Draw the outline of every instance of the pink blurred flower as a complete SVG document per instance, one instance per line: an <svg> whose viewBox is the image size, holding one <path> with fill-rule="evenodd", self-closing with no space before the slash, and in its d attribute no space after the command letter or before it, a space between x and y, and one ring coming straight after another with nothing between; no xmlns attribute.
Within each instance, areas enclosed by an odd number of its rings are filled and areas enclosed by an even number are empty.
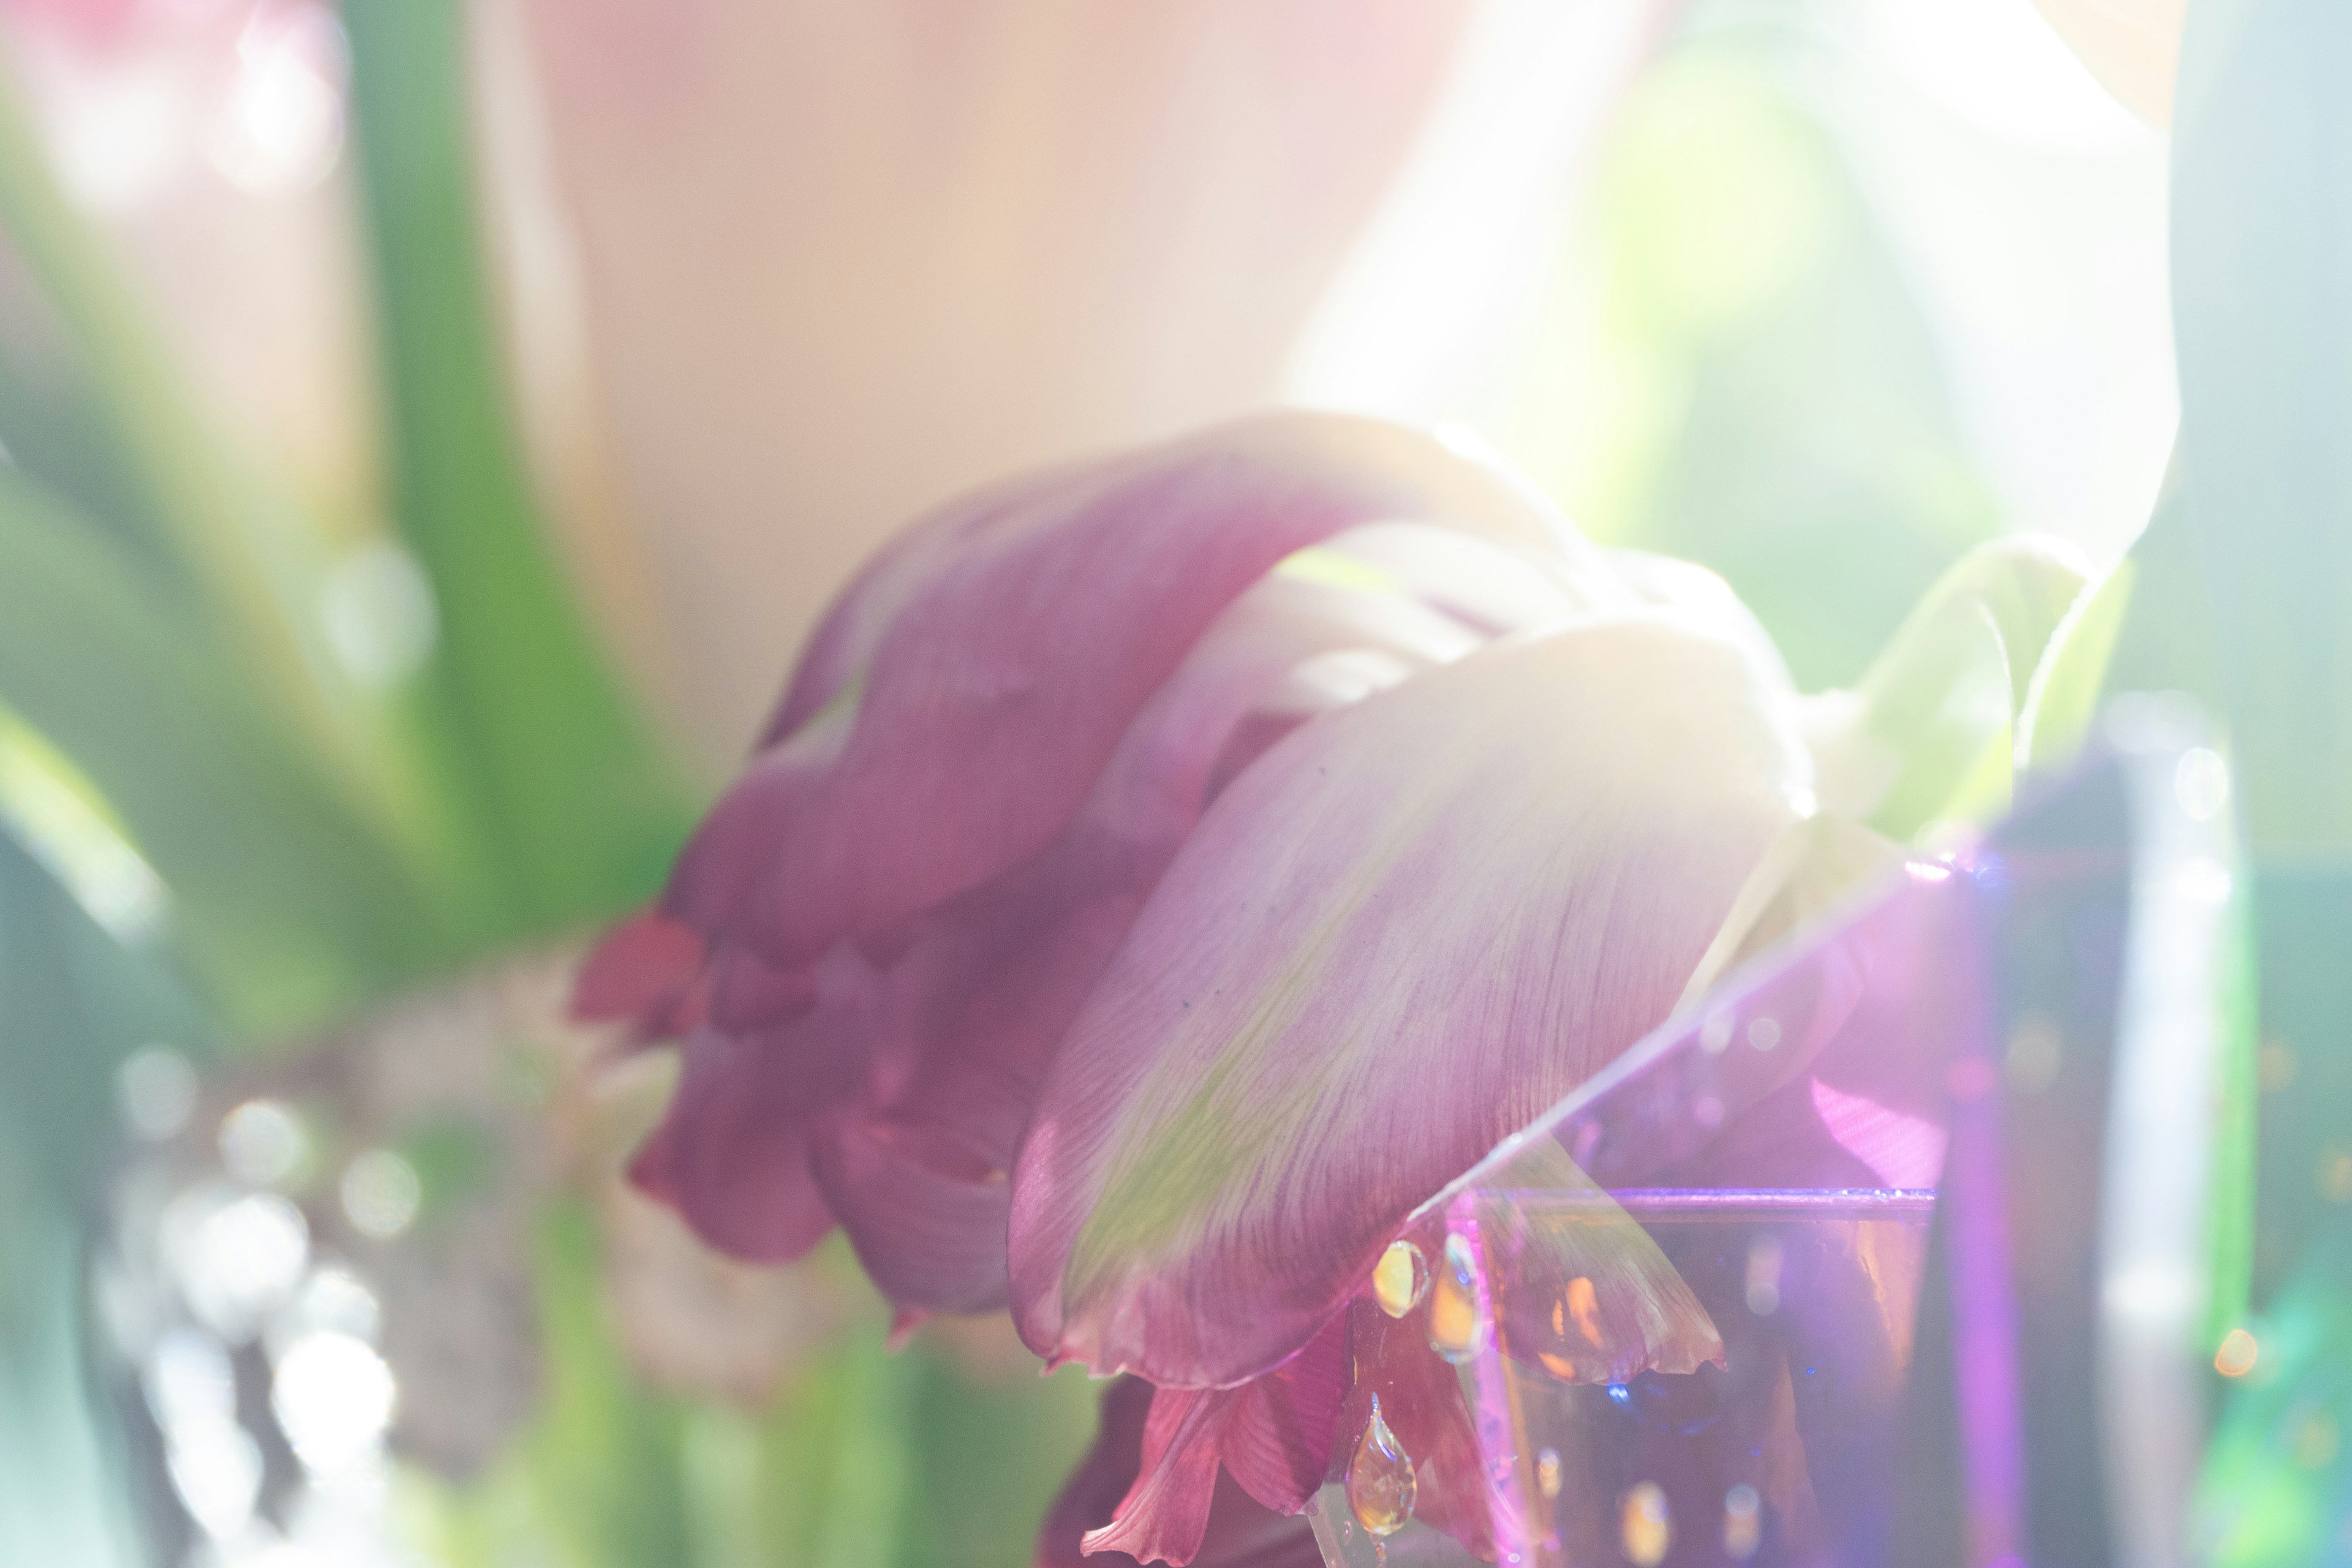
<svg viewBox="0 0 2352 1568"><path fill-rule="evenodd" d="M636 1174L717 1246L754 1259L791 1258L839 1222L877 1282L909 1314L1009 1305L1033 1350L1160 1384L1127 1500L1087 1546L1185 1563L1210 1535L1221 1471L1264 1509L1295 1514L1322 1479L1344 1386L1344 1309L1414 1206L1668 1014L1768 847L1802 816L1813 778L1776 655L1727 589L1696 568L1605 552L1572 535L1507 477L1433 439L1368 421L1287 415L982 491L935 514L878 555L819 626L750 765L685 851L659 910L616 931L583 974L583 1010L686 1037L682 1081Z"/></svg>
<svg viewBox="0 0 2352 1568"><path fill-rule="evenodd" d="M794 645L887 530L962 488L1073 454L1160 438L1272 401L1294 340L1403 163L1453 56L1470 0L972 0L950 7L898 0L841 6L761 0L525 0L530 58L546 110L548 165L576 252L584 333L635 518L612 546L635 559L606 570L653 630L666 711L719 759L734 756Z"/></svg>

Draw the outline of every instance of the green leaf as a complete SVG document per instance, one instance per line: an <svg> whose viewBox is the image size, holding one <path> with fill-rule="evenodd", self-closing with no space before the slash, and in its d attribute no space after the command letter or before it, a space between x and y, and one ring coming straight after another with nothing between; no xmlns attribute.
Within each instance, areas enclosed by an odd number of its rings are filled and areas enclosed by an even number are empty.
<svg viewBox="0 0 2352 1568"><path fill-rule="evenodd" d="M456 0L406 0L344 6L352 53L352 101L370 228L397 519L438 596L443 640L431 676L458 752L469 761L480 808L482 853L495 857L514 901L509 915L522 930L582 921L644 896L657 883L688 824L681 795L652 736L631 709L569 593L544 536L514 427L484 288L467 134L464 7Z"/></svg>
<svg viewBox="0 0 2352 1568"><path fill-rule="evenodd" d="M2077 755L2092 727L2140 575L2139 564L2126 558L2081 595L2055 629L2031 681L2024 706L2018 718L2017 765L2044 772L2063 766Z"/></svg>
<svg viewBox="0 0 2352 1568"><path fill-rule="evenodd" d="M110 538L13 475L0 470L0 700L74 761L102 794L174 899L173 931L234 1021L264 1035L312 1023L321 1013L425 963L445 924L383 827L361 816L238 672L209 627L175 603Z"/></svg>
<svg viewBox="0 0 2352 1568"><path fill-rule="evenodd" d="M0 438L18 468L65 498L150 569L156 590L211 621L257 696L279 709L289 732L313 750L343 792L389 814L416 816L419 837L429 814L398 712L384 695L363 688L337 662L327 641L322 604L332 553L323 531L215 427L139 296L92 226L65 200L3 76L0 79L0 224L12 266L0 311Z"/></svg>
<svg viewBox="0 0 2352 1568"><path fill-rule="evenodd" d="M8 835L0 832L0 1562L126 1567L143 1559L118 1435L86 1374L84 1336L92 1326L81 1275L88 1258L87 1221L114 1114L114 1069L131 1048L152 1040L199 1046L208 1031L169 974L111 942Z"/></svg>
<svg viewBox="0 0 2352 1568"><path fill-rule="evenodd" d="M2352 132L2345 85L2352 77L2352 10L2336 0L2199 0L2189 8L2174 120L2170 273L2182 402L2178 477L2196 578L2210 606L2240 792L2256 855L2352 847Z"/></svg>
<svg viewBox="0 0 2352 1568"><path fill-rule="evenodd" d="M2024 710L2046 648L2084 589L2085 571L2069 546L2018 535L1979 546L1950 568L1904 623L1854 689L1816 700L1814 738L1823 809L1861 819L1892 838L1907 839L1939 821L1985 821L2009 805L2019 715Z"/></svg>

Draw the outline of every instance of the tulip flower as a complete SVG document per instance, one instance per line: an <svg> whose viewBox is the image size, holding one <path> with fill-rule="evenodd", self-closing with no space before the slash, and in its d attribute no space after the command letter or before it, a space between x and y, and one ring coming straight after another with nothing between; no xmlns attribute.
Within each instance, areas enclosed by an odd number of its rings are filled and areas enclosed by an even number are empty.
<svg viewBox="0 0 2352 1568"><path fill-rule="evenodd" d="M1959 782L2009 761L2035 658L2082 585L2081 572L2046 549L2001 547L1937 595L1856 692L1799 698L1765 636L1719 581L1694 567L1591 546L1508 477L1454 446L1370 421L1295 414L980 491L901 535L850 585L814 636L751 763L686 849L658 909L608 937L583 973L580 1008L685 1042L681 1081L635 1174L713 1244L752 1259L790 1259L837 1224L906 1317L1008 1306L1034 1351L1155 1385L1125 1500L1084 1547L1184 1563L1215 1531L1221 1474L1262 1510L1296 1514L1323 1480L1344 1388L1346 1309L1416 1205L1666 1017L1687 994L1893 854L1863 820L1908 831ZM1720 1349L1695 1303L1630 1226L1621 1270L1649 1306L1643 1364L1685 1371ZM1853 821L1823 834L1822 800Z"/></svg>

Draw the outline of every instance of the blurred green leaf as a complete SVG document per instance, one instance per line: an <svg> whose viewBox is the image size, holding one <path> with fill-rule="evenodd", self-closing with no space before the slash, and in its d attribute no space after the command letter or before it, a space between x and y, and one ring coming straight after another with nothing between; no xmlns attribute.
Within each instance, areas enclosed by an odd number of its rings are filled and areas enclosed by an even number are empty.
<svg viewBox="0 0 2352 1568"><path fill-rule="evenodd" d="M1697 561L1722 574L1760 617L1806 689L1851 683L1912 605L1962 551L1999 531L2000 517L1959 433L1937 352L1905 272L1806 86L1803 30L1769 22L1770 8L1713 5L1629 92L1583 216L1599 299L1589 300L1572 267L1554 289L1557 322L1532 350L1537 368L1513 450L1594 537Z"/></svg>
<svg viewBox="0 0 2352 1568"><path fill-rule="evenodd" d="M0 439L17 466L108 530L151 570L155 591L207 618L258 700L277 707L289 736L313 750L342 792L394 819L432 809L415 797L427 787L391 699L362 685L335 659L325 633L324 590L332 563L326 536L215 427L145 308L92 226L65 201L13 96L13 83L0 75L0 224L7 252L0 270Z"/></svg>
<svg viewBox="0 0 2352 1568"><path fill-rule="evenodd" d="M131 1500L120 1489L125 1465L104 1409L90 1399L82 1360L85 1242L80 1231L113 1113L113 1070L131 1049L152 1039L199 1047L209 1031L171 976L111 942L15 841L0 832L0 1562L97 1567L142 1562Z"/></svg>
<svg viewBox="0 0 2352 1568"><path fill-rule="evenodd" d="M442 643L430 675L478 792L481 850L504 871L511 921L521 930L579 921L646 895L658 882L688 825L681 795L652 736L631 710L571 595L544 535L519 443L484 284L467 137L465 8L457 0L346 4L352 58L352 104L367 205L398 521L439 599Z"/></svg>
<svg viewBox="0 0 2352 1568"><path fill-rule="evenodd" d="M2345 111L2345 83L2352 78L2352 9L2335 0L2198 0L2189 10L2174 119L2171 275L2182 405L2178 471L2195 571L2210 610L2242 798L2256 853L2352 848L2352 115Z"/></svg>
<svg viewBox="0 0 2352 1568"><path fill-rule="evenodd" d="M69 755L103 793L176 900L175 933L237 1025L264 1035L310 1023L324 1009L426 962L440 927L428 894L385 832L359 816L307 751L287 735L263 695L247 689L211 630L154 586L151 576L101 532L12 474L0 470L0 698Z"/></svg>

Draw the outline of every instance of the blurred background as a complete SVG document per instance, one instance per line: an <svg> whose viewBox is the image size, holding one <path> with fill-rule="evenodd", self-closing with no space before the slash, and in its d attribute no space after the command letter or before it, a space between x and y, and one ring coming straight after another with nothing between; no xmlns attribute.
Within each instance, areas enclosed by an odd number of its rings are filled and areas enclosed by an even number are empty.
<svg viewBox="0 0 2352 1568"><path fill-rule="evenodd" d="M602 1072L559 1010L566 958L597 924L653 893L693 816L740 756L816 611L887 530L960 489L1010 470L1286 401L1457 425L1528 471L1586 532L1710 564L1758 609L1807 687L1849 680L1946 563L2004 531L2054 531L2110 562L2149 518L2179 421L2167 280L2166 135L2101 87L2031 0L0 0L0 1562L34 1563L1015 1564L1093 1423L1093 1393L1074 1372L1045 1381L1002 1323L936 1323L886 1354L887 1315L842 1252L767 1274L715 1260L614 1175L667 1089L659 1058ZM2352 1202L2352 1147L2317 1177L2325 1202Z"/></svg>

